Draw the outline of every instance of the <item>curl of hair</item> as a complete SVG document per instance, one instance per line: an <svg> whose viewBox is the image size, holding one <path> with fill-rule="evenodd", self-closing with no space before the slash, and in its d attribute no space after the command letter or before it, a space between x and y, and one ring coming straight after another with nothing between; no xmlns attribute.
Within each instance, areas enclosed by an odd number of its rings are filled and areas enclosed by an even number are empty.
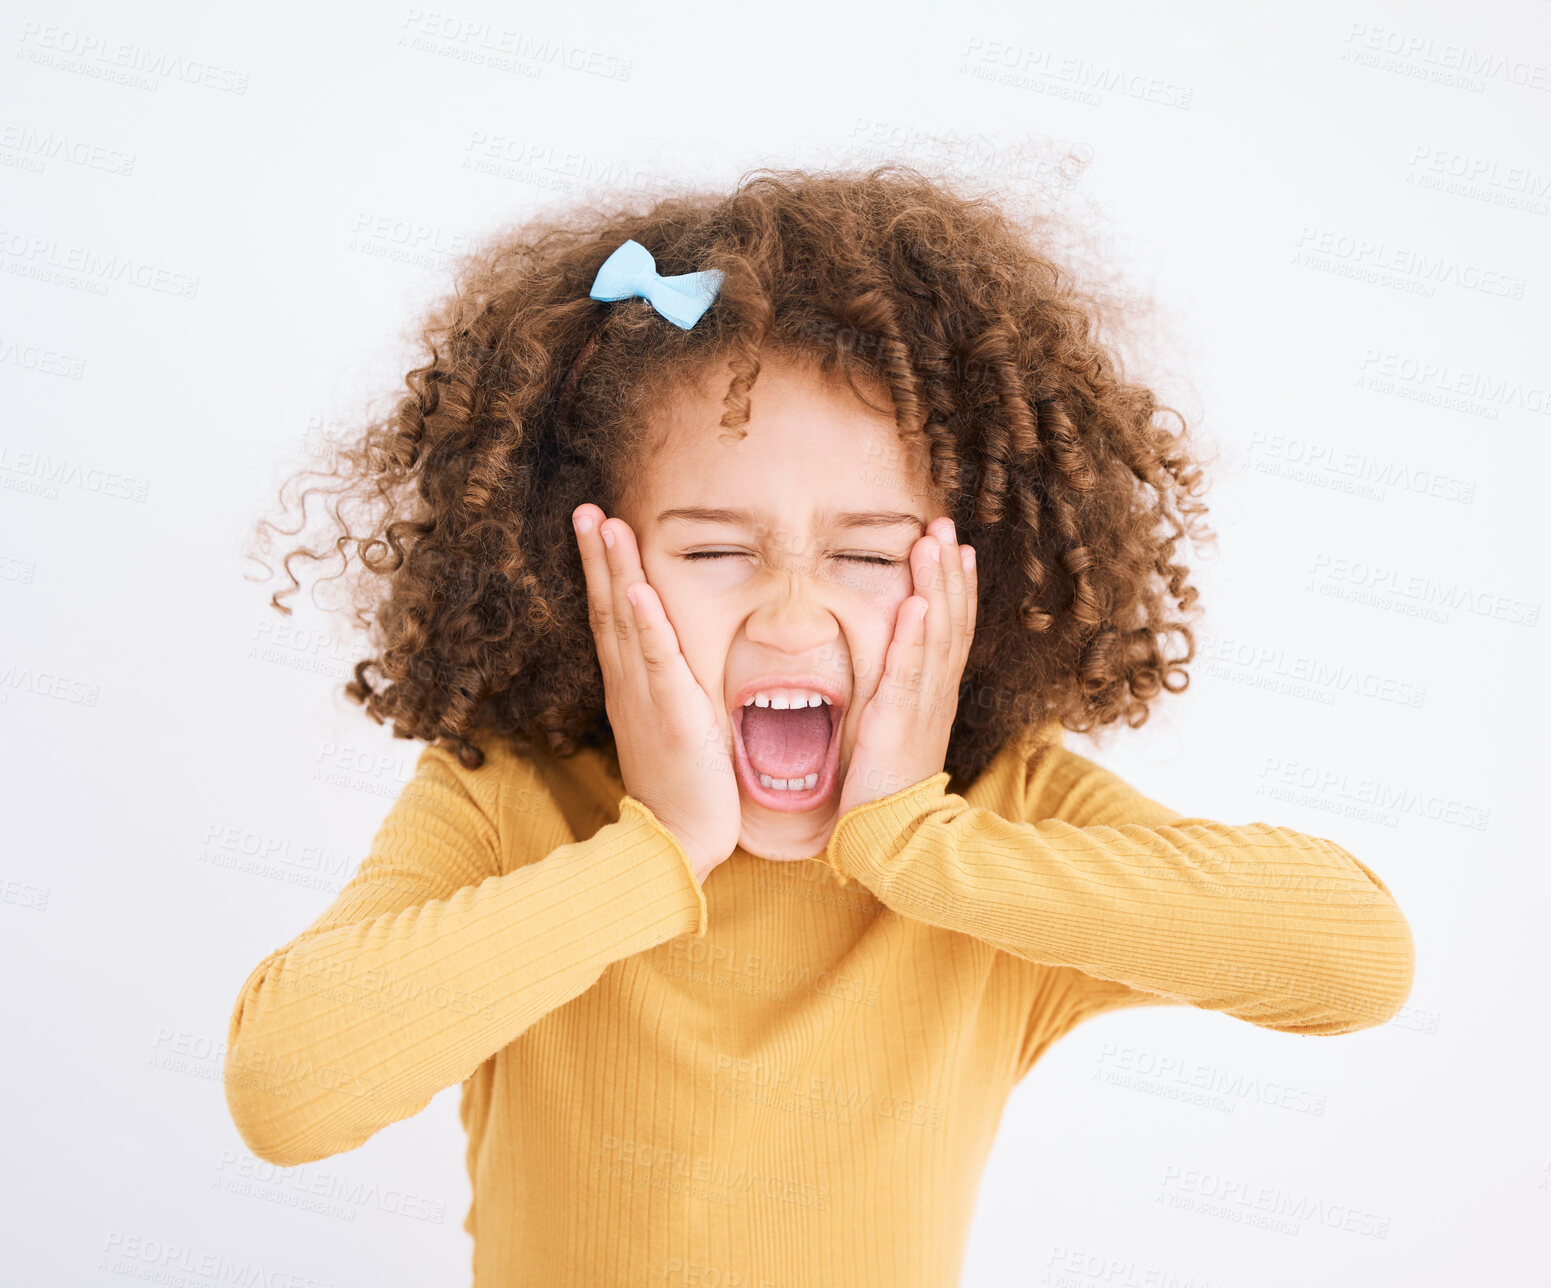
<svg viewBox="0 0 1551 1288"><path fill-rule="evenodd" d="M1203 481L1180 415L1132 380L1097 331L1103 303L1044 252L1035 218L1020 223L995 200L965 196L914 167L892 162L861 171L752 170L729 192L677 192L640 208L591 206L533 218L489 239L457 264L455 288L433 306L420 329L425 353L391 412L361 427L313 477L330 503L333 541L290 549L282 563L291 584L270 597L276 611L299 585L291 561L337 557L372 650L344 691L398 737L444 740L470 768L484 762L475 734L486 732L561 756L613 744L570 513L585 500L610 512L650 443L651 408L714 362L731 371L720 426L742 434L763 355L786 354L891 395L903 452L917 451L961 540L977 550L980 604L945 766L961 791L1003 746L1052 720L1083 734L1118 721L1139 727L1160 691L1183 691L1196 642L1186 614L1198 596L1176 551L1181 539L1216 540L1201 527ZM663 275L718 268L726 275L716 301L691 331L670 325L643 299L598 303L587 294L602 261L628 237L648 247ZM1172 632L1184 638L1183 655L1166 658L1161 643Z"/></svg>

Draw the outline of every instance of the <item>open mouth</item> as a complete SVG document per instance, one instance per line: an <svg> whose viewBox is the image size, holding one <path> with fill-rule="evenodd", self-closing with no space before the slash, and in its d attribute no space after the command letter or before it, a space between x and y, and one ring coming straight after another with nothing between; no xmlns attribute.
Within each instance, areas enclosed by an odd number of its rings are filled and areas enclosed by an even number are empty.
<svg viewBox="0 0 1551 1288"><path fill-rule="evenodd" d="M819 706L781 709L751 705L734 708L732 715L735 767L740 788L750 800L774 811L799 812L815 808L836 789L843 705L827 702Z"/></svg>

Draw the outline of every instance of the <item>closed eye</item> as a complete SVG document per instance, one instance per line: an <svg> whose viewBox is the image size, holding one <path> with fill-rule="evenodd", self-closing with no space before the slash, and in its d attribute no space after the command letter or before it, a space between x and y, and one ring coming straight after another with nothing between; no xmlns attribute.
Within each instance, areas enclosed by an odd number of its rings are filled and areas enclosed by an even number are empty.
<svg viewBox="0 0 1551 1288"><path fill-rule="evenodd" d="M697 551L685 553L682 557L688 560L716 559L728 557L753 557L744 551ZM869 555L842 555L834 557L880 566L899 566L904 560Z"/></svg>

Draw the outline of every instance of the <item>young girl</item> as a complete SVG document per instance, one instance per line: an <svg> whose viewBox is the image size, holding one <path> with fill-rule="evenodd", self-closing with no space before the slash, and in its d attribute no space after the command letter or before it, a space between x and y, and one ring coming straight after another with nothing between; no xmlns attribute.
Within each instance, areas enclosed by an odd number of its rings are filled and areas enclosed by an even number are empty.
<svg viewBox="0 0 1551 1288"><path fill-rule="evenodd" d="M1273 825L1183 817L1063 745L1060 733L1145 721L1150 699L1185 688L1195 593L1174 548L1202 511L1199 470L1148 388L1126 381L1094 333L1093 306L1013 217L903 166L862 173L753 172L731 191L527 224L476 253L425 328L431 359L408 375L409 396L338 456L336 492L376 508L371 526L304 555L353 549L365 573L356 598L377 650L347 690L373 718L427 744L357 873L318 920L260 961L242 985L229 1026L226 1093L237 1131L260 1158L291 1166L350 1150L461 1082L475 1285L955 1285L981 1174L1008 1094L1053 1042L1087 1018L1123 1006L1191 1004L1289 1034L1341 1034L1385 1022L1408 998L1414 961L1409 926L1380 877L1334 842ZM1165 658L1160 638L1182 634L1184 657Z"/></svg>

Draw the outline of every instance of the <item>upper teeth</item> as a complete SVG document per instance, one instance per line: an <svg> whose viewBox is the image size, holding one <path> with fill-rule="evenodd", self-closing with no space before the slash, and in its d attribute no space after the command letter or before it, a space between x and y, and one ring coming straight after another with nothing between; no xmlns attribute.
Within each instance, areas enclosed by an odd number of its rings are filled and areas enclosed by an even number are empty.
<svg viewBox="0 0 1551 1288"><path fill-rule="evenodd" d="M744 706L752 705L782 709L832 705L831 701L827 696L811 691L789 691L761 690L744 701Z"/></svg>

